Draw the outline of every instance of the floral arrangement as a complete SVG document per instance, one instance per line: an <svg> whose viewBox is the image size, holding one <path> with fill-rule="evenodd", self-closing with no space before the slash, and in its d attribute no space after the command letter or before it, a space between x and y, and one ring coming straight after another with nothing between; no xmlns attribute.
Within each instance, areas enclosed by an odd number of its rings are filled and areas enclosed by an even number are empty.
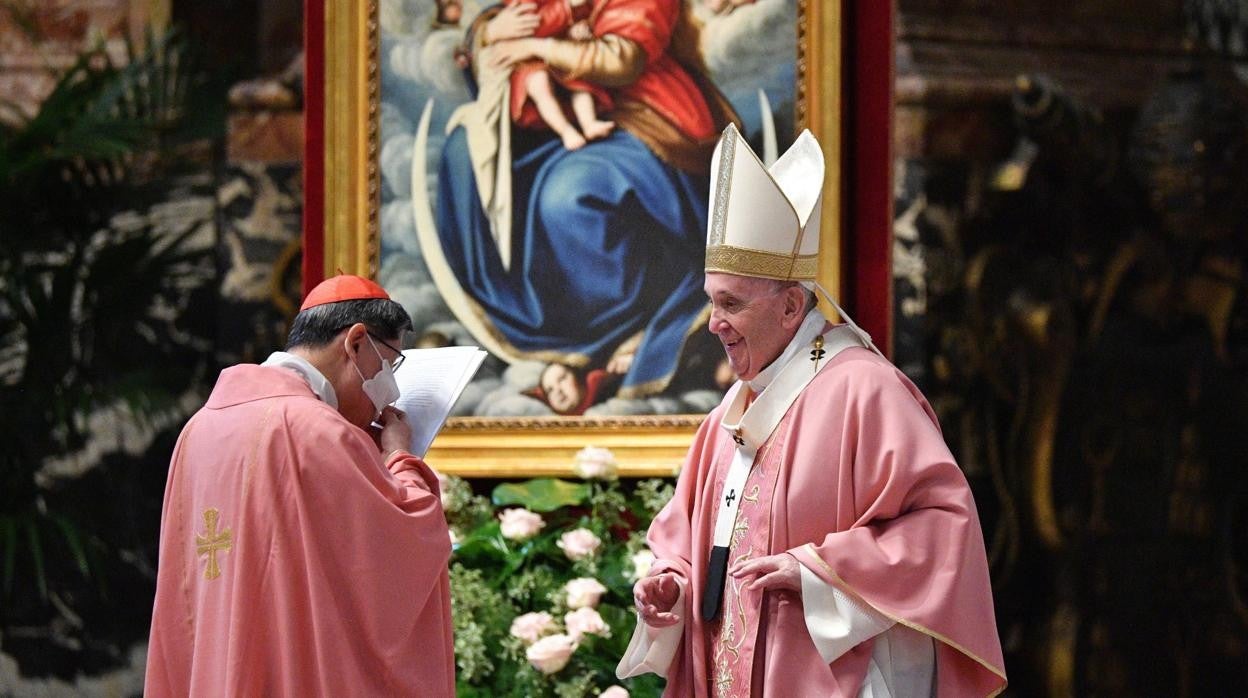
<svg viewBox="0 0 1248 698"><path fill-rule="evenodd" d="M632 598L632 583L647 572L654 557L644 543L645 528L673 493L672 482L660 479L621 483L616 477L615 459L607 449L588 447L578 453L574 468L581 481L544 478L497 485L489 498L475 494L467 481L453 477L443 478L442 495L454 546L450 572L459 696L554 696L565 698L600 695L615 698L659 695L664 680L652 674L622 681L615 679L615 667L627 647L635 625Z"/></svg>

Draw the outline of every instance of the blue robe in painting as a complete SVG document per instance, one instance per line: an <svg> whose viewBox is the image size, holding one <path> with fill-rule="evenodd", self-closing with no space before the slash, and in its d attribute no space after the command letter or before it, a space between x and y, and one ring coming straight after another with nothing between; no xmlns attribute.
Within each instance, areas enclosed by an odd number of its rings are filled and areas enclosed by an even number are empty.
<svg viewBox="0 0 1248 698"><path fill-rule="evenodd" d="M706 301L703 291L704 237L706 231L708 178L684 173L663 162L638 139L621 129L576 151L567 151L556 138L513 154L513 247L510 270L505 272L480 204L463 129L452 132L443 150L438 189L437 228L446 259L464 290L479 304L496 331L524 355L548 360L556 354L571 366L602 367L620 344L642 329L646 332L618 394L632 398L662 391L674 375L685 340L698 327Z"/></svg>

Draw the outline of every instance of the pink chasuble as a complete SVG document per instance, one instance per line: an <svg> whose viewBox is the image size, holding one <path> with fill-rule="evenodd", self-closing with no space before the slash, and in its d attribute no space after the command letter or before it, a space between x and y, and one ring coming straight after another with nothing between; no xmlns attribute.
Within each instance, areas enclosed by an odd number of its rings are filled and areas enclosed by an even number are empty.
<svg viewBox="0 0 1248 698"><path fill-rule="evenodd" d="M205 407L193 417L179 438L169 473L162 516L159 565L145 685L147 696L453 696L454 670L448 571L450 544L435 475L421 460L400 451L384 463L370 437L316 397L298 374L284 368L245 365L224 369Z"/></svg>
<svg viewBox="0 0 1248 698"><path fill-rule="evenodd" d="M743 508L741 521L753 529L735 542L734 556L790 553L822 580L889 619L936 640L936 695L943 697L997 695L1006 685L982 534L970 489L944 442L934 414L915 386L895 367L866 349L852 348L839 353L797 398L760 451L751 475L761 500L771 482L770 507ZM647 540L657 559L650 574L670 574L684 582L683 633L667 673L666 696L749 695L858 697L872 656L875 640L868 640L826 664L809 632L799 594L767 592L762 599L725 589L735 625L726 634L727 612L718 623L704 624L699 613L722 486L737 446L721 426L732 392L698 429L671 501L652 523Z"/></svg>

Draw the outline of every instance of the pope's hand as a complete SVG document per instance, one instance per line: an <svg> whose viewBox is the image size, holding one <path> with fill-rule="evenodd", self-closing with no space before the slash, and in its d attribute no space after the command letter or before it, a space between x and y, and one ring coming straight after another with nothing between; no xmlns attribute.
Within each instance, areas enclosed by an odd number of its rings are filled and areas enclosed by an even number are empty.
<svg viewBox="0 0 1248 698"><path fill-rule="evenodd" d="M680 619L672 610L679 596L679 589L674 575L666 572L657 575L644 577L636 582L634 589L635 606L642 621L651 626L660 628L675 625Z"/></svg>
<svg viewBox="0 0 1248 698"><path fill-rule="evenodd" d="M794 557L785 552L780 554L769 556L737 563L732 566L729 571L730 576L748 581L747 588L751 590L772 590L801 591L801 580L799 564Z"/></svg>
<svg viewBox="0 0 1248 698"><path fill-rule="evenodd" d="M391 454L396 450L405 450L409 448L412 434L411 429L405 420L403 412L391 406L386 406L376 421L382 427L378 439L380 450L383 455Z"/></svg>

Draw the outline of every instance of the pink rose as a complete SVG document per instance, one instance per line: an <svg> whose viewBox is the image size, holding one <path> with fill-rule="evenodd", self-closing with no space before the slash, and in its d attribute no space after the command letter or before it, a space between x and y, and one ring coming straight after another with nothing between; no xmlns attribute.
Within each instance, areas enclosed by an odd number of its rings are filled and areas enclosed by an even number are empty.
<svg viewBox="0 0 1248 698"><path fill-rule="evenodd" d="M608 688L606 690L599 694L599 698L629 698L630 694L626 689L621 686L616 685Z"/></svg>
<svg viewBox="0 0 1248 698"><path fill-rule="evenodd" d="M579 560L594 555L602 541L590 530L583 528L579 528L562 534L557 544L564 552L567 557L572 560Z"/></svg>
<svg viewBox="0 0 1248 698"><path fill-rule="evenodd" d="M505 510L498 515L501 523L501 532L504 537L510 540L522 541L533 537L546 525L540 515L523 508L513 508Z"/></svg>
<svg viewBox="0 0 1248 698"><path fill-rule="evenodd" d="M631 560L633 564L633 570L625 574L631 581L635 581L647 575L656 558L653 552L647 548L643 548L631 556Z"/></svg>
<svg viewBox="0 0 1248 698"><path fill-rule="evenodd" d="M584 577L571 580L564 586L567 593L567 606L571 609L589 608L596 607L602 596L608 589L594 578Z"/></svg>
<svg viewBox="0 0 1248 698"><path fill-rule="evenodd" d="M566 666L576 648L576 642L566 634L556 634L542 638L527 648L526 657L532 666L544 674L550 675L559 671Z"/></svg>
<svg viewBox="0 0 1248 698"><path fill-rule="evenodd" d="M583 607L564 615L564 619L568 634L578 643L585 634L608 637L611 631L601 616L594 608Z"/></svg>
<svg viewBox="0 0 1248 698"><path fill-rule="evenodd" d="M513 620L508 633L524 641L526 645L530 645L537 641L540 637L554 628L554 619L549 613L541 612L530 612L517 617Z"/></svg>
<svg viewBox="0 0 1248 698"><path fill-rule="evenodd" d="M576 454L574 462L574 472L583 479L615 479L618 471L618 467L613 453L609 449L587 446Z"/></svg>

